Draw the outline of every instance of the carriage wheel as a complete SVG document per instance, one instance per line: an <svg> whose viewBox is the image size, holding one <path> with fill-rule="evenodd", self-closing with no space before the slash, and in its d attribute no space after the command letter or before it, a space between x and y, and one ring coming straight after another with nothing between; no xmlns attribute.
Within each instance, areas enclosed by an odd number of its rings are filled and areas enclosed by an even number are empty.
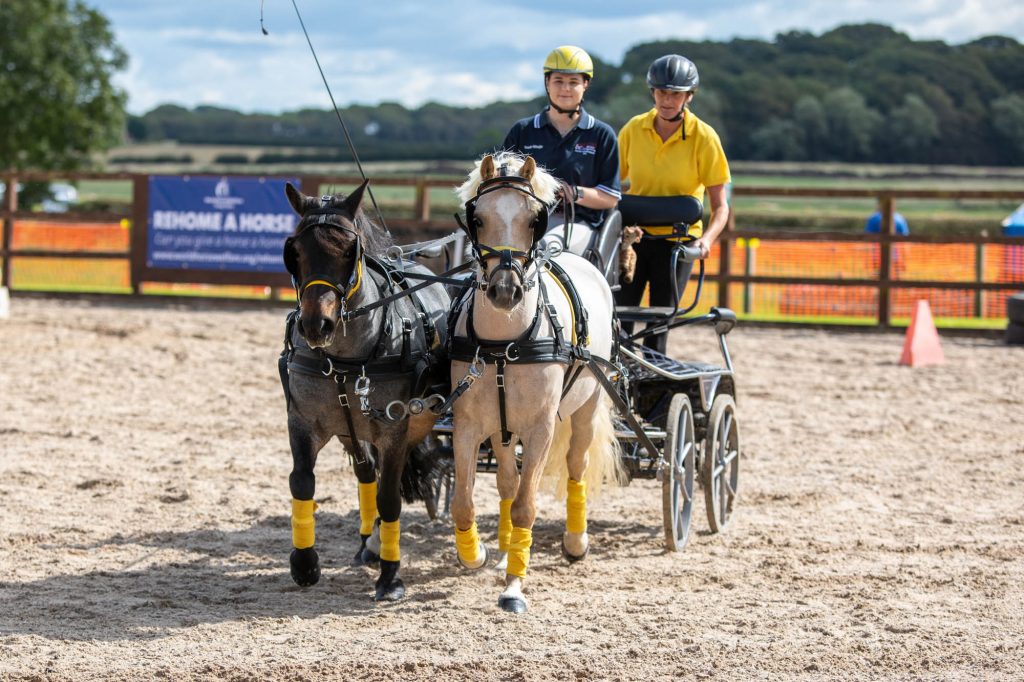
<svg viewBox="0 0 1024 682"><path fill-rule="evenodd" d="M712 532L719 532L727 525L737 493L740 455L740 442L734 401L730 395L721 394L714 399L709 416L702 465L702 479L710 528Z"/></svg>
<svg viewBox="0 0 1024 682"><path fill-rule="evenodd" d="M681 551L687 543L692 515L696 444L692 408L687 394L676 393L669 406L663 455L665 464L661 472L663 509L663 521L667 550L672 551Z"/></svg>

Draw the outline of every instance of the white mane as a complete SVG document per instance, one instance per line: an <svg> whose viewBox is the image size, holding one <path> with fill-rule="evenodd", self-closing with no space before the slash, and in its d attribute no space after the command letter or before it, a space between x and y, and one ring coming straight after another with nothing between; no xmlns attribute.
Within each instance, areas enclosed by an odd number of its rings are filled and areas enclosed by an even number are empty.
<svg viewBox="0 0 1024 682"><path fill-rule="evenodd" d="M543 202L550 205L554 200L559 181L553 176L538 165L531 180L532 191ZM482 181L480 171L483 158L476 160L473 170L469 174L466 181L454 190L463 204L474 197ZM507 166L507 175L518 175L526 157L510 151L502 151L493 155L495 167L499 169L503 166Z"/></svg>

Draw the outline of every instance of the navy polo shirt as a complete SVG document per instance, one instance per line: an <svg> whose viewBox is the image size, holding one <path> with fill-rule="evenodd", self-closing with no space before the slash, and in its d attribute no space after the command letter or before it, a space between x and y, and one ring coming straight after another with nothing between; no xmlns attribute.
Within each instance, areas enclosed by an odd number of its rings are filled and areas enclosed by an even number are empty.
<svg viewBox="0 0 1024 682"><path fill-rule="evenodd" d="M549 121L547 107L536 115L516 121L504 140L504 149L532 156L536 162L556 177L570 184L596 188L616 198L621 198L621 184L619 174L619 155L616 135L610 126L598 120L581 108L578 125L563 137ZM576 220L598 226L604 221L605 212L577 205L575 209Z"/></svg>

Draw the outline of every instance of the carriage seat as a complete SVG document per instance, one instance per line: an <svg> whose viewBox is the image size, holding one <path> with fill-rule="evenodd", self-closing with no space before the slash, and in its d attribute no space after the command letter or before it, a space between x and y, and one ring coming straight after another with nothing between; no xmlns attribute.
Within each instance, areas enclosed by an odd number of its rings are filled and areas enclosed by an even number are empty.
<svg viewBox="0 0 1024 682"><path fill-rule="evenodd" d="M646 196L623 194L617 207L624 225L638 225L642 227L651 227L673 225L680 236L685 235L687 228L701 220L703 216L703 205L697 198L687 195L659 196Z"/></svg>
<svg viewBox="0 0 1024 682"><path fill-rule="evenodd" d="M588 246L583 255L603 273L612 291L616 291L620 288L619 279L619 259L618 255L622 237L622 228L623 222L620 212L614 209L607 212L608 214L600 227L593 230Z"/></svg>

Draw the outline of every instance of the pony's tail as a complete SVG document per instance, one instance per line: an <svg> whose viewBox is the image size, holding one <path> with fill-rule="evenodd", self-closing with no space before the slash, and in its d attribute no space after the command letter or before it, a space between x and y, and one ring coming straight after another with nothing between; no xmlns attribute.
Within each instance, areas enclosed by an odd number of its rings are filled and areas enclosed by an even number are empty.
<svg viewBox="0 0 1024 682"><path fill-rule="evenodd" d="M616 439L610 400L603 390L601 391L594 417L594 431L593 438L588 448L588 464L584 477L588 500L598 499L604 483L621 484L626 478L619 455L619 445ZM542 488L559 499L566 499L568 482L567 456L572 430L570 418L562 421L557 421L549 456L543 476Z"/></svg>
<svg viewBox="0 0 1024 682"><path fill-rule="evenodd" d="M409 454L406 465L402 473L400 489L402 496L406 502L423 501L431 501L434 481L442 465L439 444L433 436L428 436L425 440L416 446Z"/></svg>

